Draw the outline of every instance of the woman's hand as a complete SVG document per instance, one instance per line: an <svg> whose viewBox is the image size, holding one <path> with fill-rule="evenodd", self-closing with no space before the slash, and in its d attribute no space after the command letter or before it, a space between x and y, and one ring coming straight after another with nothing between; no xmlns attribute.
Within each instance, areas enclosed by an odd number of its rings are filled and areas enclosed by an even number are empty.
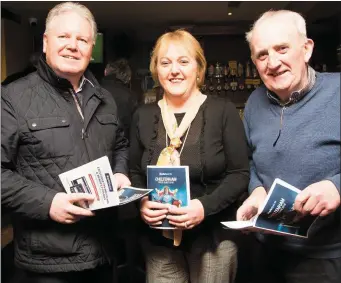
<svg viewBox="0 0 341 283"><path fill-rule="evenodd" d="M150 201L148 200L148 196L145 197L141 199L140 208L140 212L142 220L147 224L152 226L157 225L161 225L162 223L161 219L162 220L166 218L168 211L168 206L170 205L159 203L154 201Z"/></svg>
<svg viewBox="0 0 341 283"><path fill-rule="evenodd" d="M169 221L169 223L177 227L177 228L186 229L191 229L201 223L204 219L204 209L202 204L198 199L195 199L191 200L188 206L179 208L175 206L171 206L168 211L169 213L167 217Z"/></svg>

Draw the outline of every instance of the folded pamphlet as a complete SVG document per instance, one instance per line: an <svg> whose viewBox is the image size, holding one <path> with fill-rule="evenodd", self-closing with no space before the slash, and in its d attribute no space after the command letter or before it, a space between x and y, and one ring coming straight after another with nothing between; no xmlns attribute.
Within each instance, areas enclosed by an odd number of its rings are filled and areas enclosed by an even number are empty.
<svg viewBox="0 0 341 283"><path fill-rule="evenodd" d="M263 232L268 231L273 234L284 235L289 235L299 237L307 238L311 227L317 218L316 216L307 215L303 216L294 210L294 204L296 196L302 191L280 179L277 178L273 183L261 210L262 211L249 221L235 221L221 222L225 228L241 230L247 229L250 230Z"/></svg>
<svg viewBox="0 0 341 283"><path fill-rule="evenodd" d="M85 203L85 206L91 210L95 210L115 206L123 205L141 198L149 193L153 190L130 187L125 187L118 190L117 187L117 183L112 171L108 157L105 156L76 168L60 174L59 177L67 193L87 193L93 195L95 199L93 203Z"/></svg>

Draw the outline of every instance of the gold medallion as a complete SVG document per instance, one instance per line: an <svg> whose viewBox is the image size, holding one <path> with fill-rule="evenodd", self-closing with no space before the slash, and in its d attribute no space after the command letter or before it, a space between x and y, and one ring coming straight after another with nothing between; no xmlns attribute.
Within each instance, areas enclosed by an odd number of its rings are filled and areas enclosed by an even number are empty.
<svg viewBox="0 0 341 283"><path fill-rule="evenodd" d="M180 139L181 138L175 137L177 138L172 138L170 141L170 145L174 147L175 148L179 148L182 143Z"/></svg>

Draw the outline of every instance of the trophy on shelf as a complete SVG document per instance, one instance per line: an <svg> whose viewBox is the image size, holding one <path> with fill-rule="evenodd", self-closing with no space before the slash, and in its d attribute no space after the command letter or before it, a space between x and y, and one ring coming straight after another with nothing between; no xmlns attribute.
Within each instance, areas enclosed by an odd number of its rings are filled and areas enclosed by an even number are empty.
<svg viewBox="0 0 341 283"><path fill-rule="evenodd" d="M258 72L254 64L252 67L253 84L254 89L256 89L261 83Z"/></svg>
<svg viewBox="0 0 341 283"><path fill-rule="evenodd" d="M212 63L211 66L210 64L207 70L207 72L208 78L212 78L214 74L214 67Z"/></svg>
<svg viewBox="0 0 341 283"><path fill-rule="evenodd" d="M215 69L214 68L213 64L212 64L208 67L208 71L209 85L209 91L212 92L214 91L213 78Z"/></svg>
<svg viewBox="0 0 341 283"><path fill-rule="evenodd" d="M217 89L219 96L222 89L222 86L220 80L220 78L217 78L217 82L216 91Z"/></svg>
<svg viewBox="0 0 341 283"><path fill-rule="evenodd" d="M238 110L240 118L243 119L244 113L244 109L243 108L239 108L239 112Z"/></svg>
<svg viewBox="0 0 341 283"><path fill-rule="evenodd" d="M220 64L221 63L217 62L215 67L214 76L216 78L222 78L223 76L223 69Z"/></svg>
<svg viewBox="0 0 341 283"><path fill-rule="evenodd" d="M259 77L258 72L254 64L252 67L252 77L254 78L258 78Z"/></svg>
<svg viewBox="0 0 341 283"><path fill-rule="evenodd" d="M220 63L218 62L217 62L215 67L215 71L214 76L217 80L216 91L217 89L219 95L222 89L221 82L220 83L220 78L224 77L223 76L223 69Z"/></svg>
<svg viewBox="0 0 341 283"><path fill-rule="evenodd" d="M237 76L238 78L242 78L244 74L244 67L239 61L237 69ZM243 89L244 91L245 85L245 84L240 81L239 80L238 89L242 91Z"/></svg>
<svg viewBox="0 0 341 283"><path fill-rule="evenodd" d="M209 92L212 93L213 92L215 88L214 87L213 81L211 80L210 79Z"/></svg>
<svg viewBox="0 0 341 283"><path fill-rule="evenodd" d="M247 78L251 78L251 66L250 61L247 61L246 66L246 72L245 77Z"/></svg>
<svg viewBox="0 0 341 283"><path fill-rule="evenodd" d="M237 72L237 77L239 77L239 78L243 77L244 71L244 66L240 63L238 63Z"/></svg>
<svg viewBox="0 0 341 283"><path fill-rule="evenodd" d="M253 86L253 82L251 72L251 65L250 61L247 61L246 66L245 75L246 79L245 81L246 89L250 91L251 91Z"/></svg>
<svg viewBox="0 0 341 283"><path fill-rule="evenodd" d="M228 82L229 72L229 67L230 66L226 65L224 67L224 77L225 81L224 86L224 90L227 91L230 89L230 86Z"/></svg>
<svg viewBox="0 0 341 283"><path fill-rule="evenodd" d="M228 62L229 64L230 73L232 80L231 84L230 82L230 86L232 90L232 91L236 91L238 87L238 82L236 81L237 73L237 61L230 61Z"/></svg>
<svg viewBox="0 0 341 283"><path fill-rule="evenodd" d="M229 76L229 66L227 65L225 65L223 69L223 73L226 80Z"/></svg>

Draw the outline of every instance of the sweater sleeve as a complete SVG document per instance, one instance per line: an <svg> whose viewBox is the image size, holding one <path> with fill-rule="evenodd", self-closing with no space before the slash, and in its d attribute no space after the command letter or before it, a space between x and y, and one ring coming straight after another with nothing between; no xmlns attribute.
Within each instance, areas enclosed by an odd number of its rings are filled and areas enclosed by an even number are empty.
<svg viewBox="0 0 341 283"><path fill-rule="evenodd" d="M249 128L248 119L249 119L248 115L249 111L247 106L245 109L243 123L247 141L248 155L250 170L250 180L248 188L250 195L254 190L254 189L263 185L257 173L257 172L256 168L252 159L252 152L253 154L252 144L250 136L250 132Z"/></svg>
<svg viewBox="0 0 341 283"><path fill-rule="evenodd" d="M326 180L328 180L332 182L335 186L339 192L340 193L341 193L340 190L340 178L341 178L340 174L341 173L337 174L329 178L326 178Z"/></svg>
<svg viewBox="0 0 341 283"><path fill-rule="evenodd" d="M4 209L18 214L22 216L34 219L45 220L49 218L49 212L52 201L57 192L41 184L29 180L18 173L16 167L17 154L19 147L19 137L18 122L15 111L12 106L9 99L7 99L4 89L2 89L1 118L1 199L1 203Z"/></svg>
<svg viewBox="0 0 341 283"><path fill-rule="evenodd" d="M213 215L221 211L237 201L247 189L249 178L249 169L247 155L247 149L245 136L242 123L238 113L232 103L228 102L224 106L223 140L223 144L225 159L225 177L216 189L211 193L198 198L202 203L204 208L205 216Z"/></svg>

